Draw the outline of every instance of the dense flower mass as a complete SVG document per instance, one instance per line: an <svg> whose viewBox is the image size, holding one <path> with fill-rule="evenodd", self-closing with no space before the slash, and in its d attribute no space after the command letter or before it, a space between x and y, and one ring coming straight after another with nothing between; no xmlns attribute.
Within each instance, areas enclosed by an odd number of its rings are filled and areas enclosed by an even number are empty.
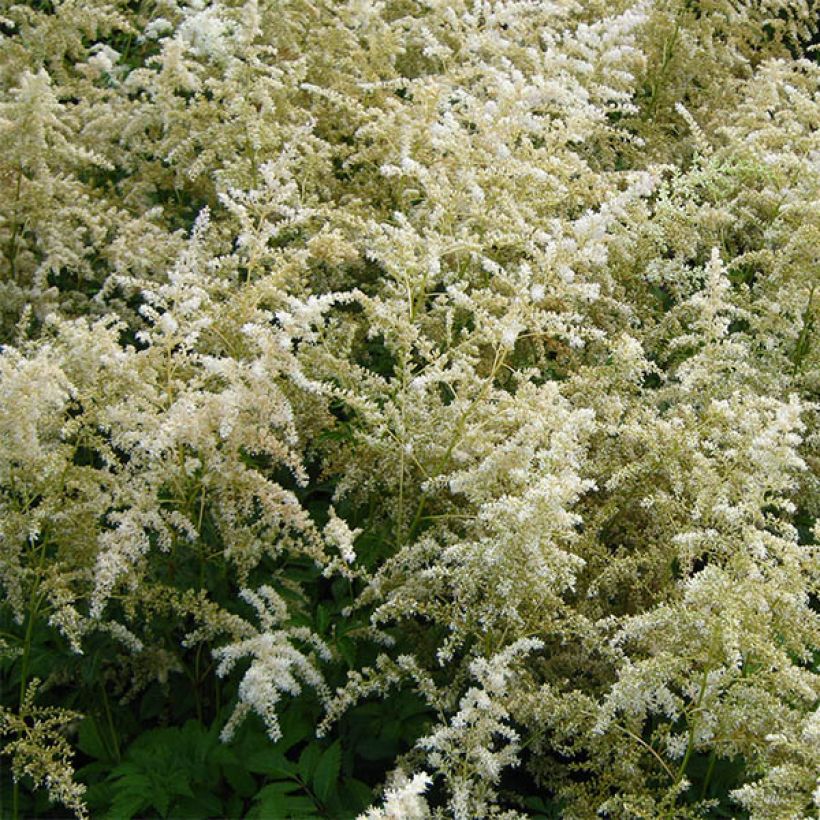
<svg viewBox="0 0 820 820"><path fill-rule="evenodd" d="M160 816L240 816L292 816L354 817L803 818L820 812L820 80L815 0L142 0L0 0L0 575L3 797L15 817L48 812L37 791L79 815L146 816L150 804L112 792L143 763L117 743L144 730L193 739L187 716L223 738L208 758L230 783L231 801L210 803L187 786L154 808ZM397 736L361 739L357 722L377 713ZM251 757L227 758L261 718L264 740ZM290 702L315 710L309 733L300 736ZM275 779L258 794L248 772ZM193 691L189 715L174 697Z"/></svg>

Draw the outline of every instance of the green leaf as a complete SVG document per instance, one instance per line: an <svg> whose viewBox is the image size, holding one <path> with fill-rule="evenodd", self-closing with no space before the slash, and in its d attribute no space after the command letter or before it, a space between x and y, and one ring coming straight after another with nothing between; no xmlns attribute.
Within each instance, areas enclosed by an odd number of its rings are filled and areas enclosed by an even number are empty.
<svg viewBox="0 0 820 820"><path fill-rule="evenodd" d="M97 726L96 721L87 716L80 724L77 745L80 751L92 758L99 760L110 760L110 756L106 748L100 732Z"/></svg>
<svg viewBox="0 0 820 820"><path fill-rule="evenodd" d="M88 786L84 796L85 801L93 817L102 816L106 808L110 806L114 798L114 791L109 783L105 782L99 782Z"/></svg>
<svg viewBox="0 0 820 820"><path fill-rule="evenodd" d="M354 668L356 664L356 646L354 642L348 638L339 638L335 643L335 647L341 656L350 668Z"/></svg>
<svg viewBox="0 0 820 820"><path fill-rule="evenodd" d="M121 793L116 796L112 802L110 810L104 817L108 820L130 820L149 804L147 800L141 794Z"/></svg>
<svg viewBox="0 0 820 820"><path fill-rule="evenodd" d="M299 773L305 781L310 782L312 778L322 753L321 748L317 743L312 743L306 747L302 752L299 759L298 766Z"/></svg>
<svg viewBox="0 0 820 820"><path fill-rule="evenodd" d="M526 797L523 802L524 806L532 812L531 817L540 820L550 820L550 818L558 818L562 816L560 806L560 804L554 801L548 803L540 796L535 795Z"/></svg>
<svg viewBox="0 0 820 820"><path fill-rule="evenodd" d="M290 794L296 791L301 791L302 787L300 783L296 781L281 781L268 784L261 789L257 793L254 799L257 800L272 795L285 795Z"/></svg>
<svg viewBox="0 0 820 820"><path fill-rule="evenodd" d="M121 783L127 783L129 784L145 782L146 788L150 788L150 778L145 774L140 766L132 762L123 762L114 768L109 776L110 780L117 780Z"/></svg>
<svg viewBox="0 0 820 820"><path fill-rule="evenodd" d="M220 817L224 815L223 806L222 802L216 795L206 792L204 792L193 797L185 798L174 803L173 810L173 817L186 818L197 818Z"/></svg>
<svg viewBox="0 0 820 820"><path fill-rule="evenodd" d="M143 723L156 717L161 713L166 704L166 696L159 685L155 684L149 688L142 697L140 704L139 717Z"/></svg>
<svg viewBox="0 0 820 820"><path fill-rule="evenodd" d="M298 765L286 759L282 753L271 749L261 749L248 757L243 764L246 770L255 774L262 774L278 778L286 778L296 774L299 770Z"/></svg>
<svg viewBox="0 0 820 820"><path fill-rule="evenodd" d="M356 815L365 810L374 800L373 790L365 783L359 780L353 778L349 778L342 781L339 791L345 805L352 808L352 813Z"/></svg>
<svg viewBox="0 0 820 820"><path fill-rule="evenodd" d="M322 802L326 802L339 777L341 762L341 743L337 740L323 752L315 768L312 780L314 792Z"/></svg>
<svg viewBox="0 0 820 820"><path fill-rule="evenodd" d="M300 742L312 737L315 726L315 722L295 707L286 711L280 719L280 728L283 736L276 745L278 750L284 752Z"/></svg>
<svg viewBox="0 0 820 820"><path fill-rule="evenodd" d="M166 791L160 788L154 789L149 803L154 806L163 817L167 816L171 800L171 795Z"/></svg>
<svg viewBox="0 0 820 820"><path fill-rule="evenodd" d="M402 736L402 723L397 719L391 720L385 722L382 727L382 737L387 740L394 741L398 741Z"/></svg>
<svg viewBox="0 0 820 820"><path fill-rule="evenodd" d="M330 623L330 614L327 608L324 604L319 604L316 610L316 620L318 632L321 634L325 633Z"/></svg>
<svg viewBox="0 0 820 820"><path fill-rule="evenodd" d="M235 794L229 797L225 806L225 816L230 818L237 817L241 817L245 815L245 805L243 800L239 795Z"/></svg>
<svg viewBox="0 0 820 820"><path fill-rule="evenodd" d="M300 795L294 795L289 792L302 788L297 783L274 783L264 787L256 796L254 809L249 813L248 817L257 817L261 820L268 820L293 817L317 816L315 805L310 798Z"/></svg>
<svg viewBox="0 0 820 820"><path fill-rule="evenodd" d="M249 797L256 792L257 786L256 781L246 769L240 765L232 764L227 764L222 766L222 771L226 780L234 792L242 797Z"/></svg>
<svg viewBox="0 0 820 820"><path fill-rule="evenodd" d="M356 750L357 754L366 760L371 761L376 761L388 759L394 756L397 752L398 747L396 741L378 737L374 737L358 746Z"/></svg>

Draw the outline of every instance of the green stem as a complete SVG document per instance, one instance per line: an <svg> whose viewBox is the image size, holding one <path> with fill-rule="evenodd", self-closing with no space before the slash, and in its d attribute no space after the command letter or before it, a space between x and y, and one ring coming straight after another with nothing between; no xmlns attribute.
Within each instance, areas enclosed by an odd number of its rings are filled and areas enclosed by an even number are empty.
<svg viewBox="0 0 820 820"><path fill-rule="evenodd" d="M31 608L29 614L21 662L21 676L19 690L19 705L22 709L22 706L25 696L30 658L30 653L33 631L33 626L36 615L36 610Z"/></svg>
<svg viewBox="0 0 820 820"><path fill-rule="evenodd" d="M505 354L502 350L497 350L495 356L490 374L482 386L480 391L465 409L458 420L455 431L443 456L432 475L439 475L448 465L454 449L460 440L469 417L472 411L484 397L491 386L503 362ZM412 540L422 519L427 502L427 497L423 495L420 500L408 533L408 542Z"/></svg>
<svg viewBox="0 0 820 820"><path fill-rule="evenodd" d="M700 691L690 720L687 747L683 759L675 777L674 784L676 790L684 777L689 761L694 750L694 740L697 723L697 716L703 701L707 687L709 670L705 669L702 675Z"/></svg>
<svg viewBox="0 0 820 820"><path fill-rule="evenodd" d="M808 303L802 317L803 323L795 348L793 356L793 375L797 375L802 365L802 361L809 349L810 345L810 335L812 331L814 322L813 321L812 311L815 289L816 285L813 285L810 291Z"/></svg>
<svg viewBox="0 0 820 820"><path fill-rule="evenodd" d="M19 816L19 784L16 779L13 784L13 797L12 816L14 820L18 820Z"/></svg>
<svg viewBox="0 0 820 820"><path fill-rule="evenodd" d="M401 366L402 375L400 417L401 431L399 454L400 461L399 470L398 502L397 521L397 544L400 548L403 543L404 517L404 498L406 442L406 432L405 428L406 408L407 370L407 354L403 351Z"/></svg>
<svg viewBox="0 0 820 820"><path fill-rule="evenodd" d="M708 789L715 766L716 760L716 752L714 748L710 754L707 770L701 792L700 800L704 800L708 794Z"/></svg>
<svg viewBox="0 0 820 820"><path fill-rule="evenodd" d="M16 261L17 245L17 238L20 227L20 223L18 217L18 211L23 173L21 167L18 171L15 198L15 207L13 227L8 244L8 254L10 270L10 280L15 283L17 279Z"/></svg>
<svg viewBox="0 0 820 820"><path fill-rule="evenodd" d="M125 64L129 55L133 43L134 35L133 31L129 33L125 48L120 61ZM140 4L137 10L136 20L139 21L142 14L145 0L141 0Z"/></svg>
<svg viewBox="0 0 820 820"><path fill-rule="evenodd" d="M202 701L200 693L200 686L201 672L200 667L201 655L203 644L199 643L195 654L194 677L194 695L196 712L198 721L203 724L203 716Z"/></svg>
<svg viewBox="0 0 820 820"><path fill-rule="evenodd" d="M116 730L115 729L109 702L104 684L101 683L100 687L102 694L103 703L107 721L108 729L111 737L115 759L118 764L121 760L121 753Z"/></svg>
<svg viewBox="0 0 820 820"><path fill-rule="evenodd" d="M656 750L639 736L617 723L614 723L613 726L624 733L648 751L655 759L670 778L674 778L673 772Z"/></svg>
<svg viewBox="0 0 820 820"><path fill-rule="evenodd" d="M28 619L24 641L21 662L21 672L19 692L19 704L18 709L22 710L27 688L34 625L40 605L39 588L39 581L42 576L45 560L46 546L45 539L41 545L36 576L30 593L28 611ZM13 785L13 820L19 820L19 783L16 779Z"/></svg>
<svg viewBox="0 0 820 820"><path fill-rule="evenodd" d="M655 82L652 83L652 89L646 112L644 119L650 119L654 117L660 94L673 54L680 28L680 23L676 22L672 35L664 40L663 50L661 64Z"/></svg>
<svg viewBox="0 0 820 820"><path fill-rule="evenodd" d="M702 704L705 693L708 680L708 670L704 670L702 677L701 687L690 724L689 729L687 748L676 777L675 785L679 784L684 775L694 747L694 739L697 723L697 714Z"/></svg>

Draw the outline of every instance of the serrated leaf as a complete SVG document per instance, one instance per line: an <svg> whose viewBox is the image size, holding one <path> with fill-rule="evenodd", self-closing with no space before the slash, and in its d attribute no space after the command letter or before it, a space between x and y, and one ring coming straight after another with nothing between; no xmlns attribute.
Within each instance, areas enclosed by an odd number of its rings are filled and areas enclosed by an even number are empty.
<svg viewBox="0 0 820 820"><path fill-rule="evenodd" d="M77 777L81 782L88 783L94 782L99 779L110 774L111 768L110 762L102 761L98 760L80 768L76 772Z"/></svg>
<svg viewBox="0 0 820 820"><path fill-rule="evenodd" d="M193 797L194 795L190 785L187 781L174 779L170 784L170 788L168 790L169 794L174 795L179 795L189 797Z"/></svg>
<svg viewBox="0 0 820 820"><path fill-rule="evenodd" d="M114 768L111 772L108 779L113 780L127 781L133 783L144 781L149 787L151 782L141 767L131 762L123 762Z"/></svg>
<svg viewBox="0 0 820 820"><path fill-rule="evenodd" d="M278 798L266 798L259 803L259 817L268 820L275 818L310 817L317 817L316 807L310 798L299 796L285 796Z"/></svg>
<svg viewBox="0 0 820 820"><path fill-rule="evenodd" d="M299 782L293 781L279 781L274 783L268 784L261 789L257 793L254 799L258 800L271 795L286 795L296 791L300 791L302 787Z"/></svg>
<svg viewBox="0 0 820 820"><path fill-rule="evenodd" d="M109 812L104 816L106 820L130 820L144 808L148 803L142 795L134 794L119 794L113 799Z"/></svg>
<svg viewBox="0 0 820 820"><path fill-rule="evenodd" d="M279 778L289 777L298 771L298 765L286 759L282 753L269 749L263 749L250 755L243 764L247 771L257 774L262 774Z"/></svg>
<svg viewBox="0 0 820 820"><path fill-rule="evenodd" d="M295 709L290 709L285 712L280 720L280 728L282 733L282 737L276 745L278 751L285 752L293 746L302 741L310 738L313 734L315 723Z"/></svg>
<svg viewBox="0 0 820 820"><path fill-rule="evenodd" d="M314 791L322 802L326 802L339 777L341 762L341 743L337 740L323 752L316 765L312 780Z"/></svg>
<svg viewBox="0 0 820 820"><path fill-rule="evenodd" d="M181 818L197 818L218 817L223 816L223 805L221 800L216 795L205 792L189 798L184 798L174 804L173 811L174 817L178 816Z"/></svg>
<svg viewBox="0 0 820 820"><path fill-rule="evenodd" d="M347 638L339 638L335 643L335 647L343 659L347 664L351 668L355 667L357 648L354 642Z"/></svg>
<svg viewBox="0 0 820 820"><path fill-rule="evenodd" d="M324 604L319 604L316 611L316 623L319 634L324 634L326 631L330 623L330 615L327 608Z"/></svg>
<svg viewBox="0 0 820 820"><path fill-rule="evenodd" d="M162 790L157 790L151 800L151 804L156 808L163 817L167 816L170 803L170 795Z"/></svg>
<svg viewBox="0 0 820 820"><path fill-rule="evenodd" d="M252 777L248 770L240 765L234 764L223 764L222 771L228 783L235 793L243 797L249 797L255 793L257 788L256 780Z"/></svg>
<svg viewBox="0 0 820 820"><path fill-rule="evenodd" d="M315 770L322 753L320 746L316 743L312 743L303 749L298 762L298 770L303 779L308 782L312 780Z"/></svg>
<svg viewBox="0 0 820 820"><path fill-rule="evenodd" d="M110 756L95 721L90 718L85 718L80 724L77 745L80 751L89 756L98 760L110 760Z"/></svg>
<svg viewBox="0 0 820 820"><path fill-rule="evenodd" d="M95 817L103 814L105 809L111 805L114 795L114 791L110 784L103 782L89 785L84 796L85 801L90 811L91 815Z"/></svg>
<svg viewBox="0 0 820 820"><path fill-rule="evenodd" d="M384 723L382 727L382 737L387 740L394 741L398 741L402 735L402 725L399 720L389 720Z"/></svg>
<svg viewBox="0 0 820 820"><path fill-rule="evenodd" d="M374 801L374 795L372 790L368 785L361 781L353 778L350 778L343 781L340 787L340 794L343 796L345 804L353 808L353 813L357 814L366 809Z"/></svg>
<svg viewBox="0 0 820 820"><path fill-rule="evenodd" d="M260 790L256 797L254 806L248 817L266 820L295 817L316 816L316 807L311 799L300 794L292 794L293 791L301 791L301 786L297 783L280 783L268 784Z"/></svg>

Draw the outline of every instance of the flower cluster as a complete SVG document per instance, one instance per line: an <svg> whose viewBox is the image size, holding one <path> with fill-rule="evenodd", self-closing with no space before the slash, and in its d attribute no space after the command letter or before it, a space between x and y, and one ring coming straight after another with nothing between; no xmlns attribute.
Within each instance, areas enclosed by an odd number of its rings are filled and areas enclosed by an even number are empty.
<svg viewBox="0 0 820 820"><path fill-rule="evenodd" d="M400 761L373 818L510 816L549 799L568 817L678 817L742 809L755 818L804 817L817 810L820 590L820 148L816 8L805 0L555 0L361 0L261 3L255 0L66 1L0 5L0 452L0 584L6 621L19 631L20 698L1 712L12 768L82 815L82 789L72 780L65 714L37 706L27 681L33 631L47 628L75 655L102 634L116 640L111 675L122 692L179 674L181 653L196 645L213 653L214 674L236 679L236 701L223 737L255 711L276 743L283 700L310 689L326 708L325 733L355 700L414 688L438 720ZM334 625L309 590L338 583L348 597Z"/></svg>

